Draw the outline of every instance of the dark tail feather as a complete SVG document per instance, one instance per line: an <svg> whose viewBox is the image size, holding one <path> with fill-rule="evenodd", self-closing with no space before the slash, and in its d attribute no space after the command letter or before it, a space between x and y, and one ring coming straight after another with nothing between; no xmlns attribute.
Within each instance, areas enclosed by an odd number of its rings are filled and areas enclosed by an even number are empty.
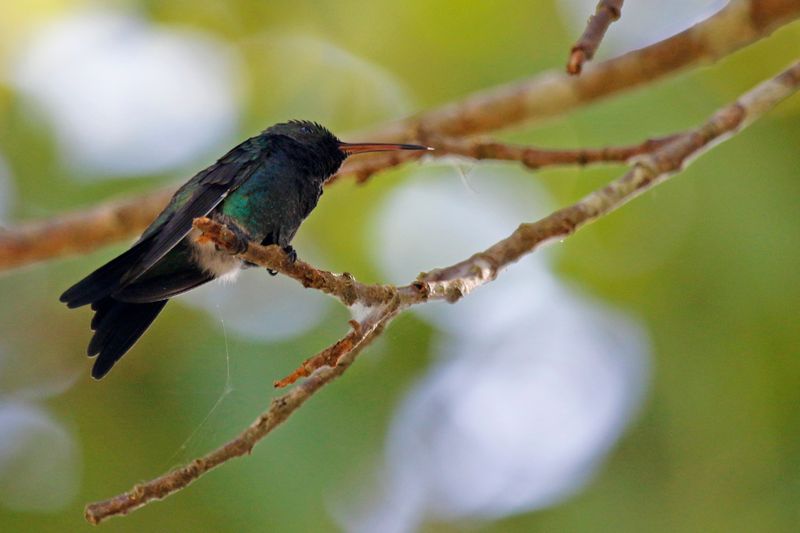
<svg viewBox="0 0 800 533"><path fill-rule="evenodd" d="M108 296L91 304L96 313L92 321L91 326L95 333L88 347L87 352L89 356L98 355L92 370L92 376L96 379L100 379L107 374L113 366L133 345L146 330L166 304L168 300L164 300L150 303L136 303L120 302Z"/></svg>
<svg viewBox="0 0 800 533"><path fill-rule="evenodd" d="M163 275L150 277L146 274L132 283L113 293L113 297L120 301L135 303L147 303L170 298L213 280L215 276L196 268L189 266Z"/></svg>
<svg viewBox="0 0 800 533"><path fill-rule="evenodd" d="M64 292L59 299L70 308L78 307L92 303L108 296L120 288L120 280L140 259L142 255L146 250L149 238L138 243L124 253L99 268Z"/></svg>

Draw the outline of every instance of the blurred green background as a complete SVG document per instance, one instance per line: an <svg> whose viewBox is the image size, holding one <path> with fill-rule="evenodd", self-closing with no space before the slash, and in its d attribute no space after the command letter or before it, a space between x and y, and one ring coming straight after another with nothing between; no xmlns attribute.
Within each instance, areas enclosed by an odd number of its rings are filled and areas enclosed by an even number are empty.
<svg viewBox="0 0 800 533"><path fill-rule="evenodd" d="M559 504L490 521L427 521L425 531L795 531L800 520L800 225L800 99L794 97L737 137L712 150L679 176L561 243L554 267L560 277L640 319L652 341L652 378L639 413L585 489ZM69 160L65 145L19 77L32 37L60 19L85 13L93 3L74 0L10 1L0 6L0 155L8 166L5 224L46 217L185 179L234 143L288 117L316 119L341 134L436 105L483 88L562 66L588 12L580 13L576 2L290 2L179 0L111 2L104 7L162 29L177 30L212 41L231 58L236 118L188 157L156 169L124 171ZM103 382L92 382L84 352L89 335L87 310L68 312L57 300L64 288L125 248L124 242L82 257L72 257L5 273L0 278L0 400L19 401L19 390L56 422L74 448L54 474L68 478L53 489L64 502L43 511L0 505L0 531L76 531L90 527L82 521L83 504L117 493L201 454L232 437L270 403L272 381L345 332L347 312L329 304L307 332L270 341L231 332L230 320L197 307L172 303L145 336ZM344 378L320 393L248 457L227 464L176 496L101 526L107 531L324 531L337 529L330 503L357 481L367 459L380 457L393 411L411 384L431 365L436 328L414 314L395 321L383 341L370 348ZM502 138L552 147L596 146L632 142L688 128L800 55L800 26L795 24L709 68L698 69L541 125L504 134ZM385 279L375 259L375 234L369 230L383 201L415 173L412 167L386 172L361 187L345 181L330 188L298 236L297 252L327 269L351 272L363 282ZM623 166L526 172L562 206L621 174ZM607 57L641 43L635 17L624 16L600 56ZM8 464L0 477L2 494L14 494L24 482ZM686 13L664 13L665 23L681 26L701 16L686 4ZM229 391L209 415L226 386L226 352L229 356ZM47 465L47 444L39 445L37 464ZM439 266L420 257L419 269Z"/></svg>

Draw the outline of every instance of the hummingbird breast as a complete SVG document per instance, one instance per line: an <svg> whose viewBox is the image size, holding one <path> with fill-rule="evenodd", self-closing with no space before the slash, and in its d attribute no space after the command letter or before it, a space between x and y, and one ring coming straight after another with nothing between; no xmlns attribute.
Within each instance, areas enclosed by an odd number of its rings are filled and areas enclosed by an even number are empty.
<svg viewBox="0 0 800 533"><path fill-rule="evenodd" d="M262 244L276 244L284 247L289 245L303 220L307 217L316 205L321 194L325 176L312 175L309 169L301 167L279 154L275 154L243 183L229 193L210 215L214 219L233 228L250 240ZM191 241L193 261L203 270L217 277L234 277L243 265L242 261L224 252L218 251L212 243L197 243L198 232L194 229L187 238Z"/></svg>
<svg viewBox="0 0 800 533"><path fill-rule="evenodd" d="M277 244L281 246L288 246L302 222L316 205L321 194L321 179L298 175L291 172L265 172L261 174L257 173L230 194L218 207L217 212L222 222L230 222L235 224L249 236L251 240L264 244Z"/></svg>

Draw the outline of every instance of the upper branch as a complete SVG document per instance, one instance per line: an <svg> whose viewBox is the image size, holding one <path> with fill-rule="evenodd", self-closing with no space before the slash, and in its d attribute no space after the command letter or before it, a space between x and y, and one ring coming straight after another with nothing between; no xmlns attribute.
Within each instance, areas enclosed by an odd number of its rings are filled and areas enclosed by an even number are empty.
<svg viewBox="0 0 800 533"><path fill-rule="evenodd" d="M416 141L427 142L427 135L460 136L485 132L552 117L616 93L643 85L686 68L716 60L768 35L777 28L800 17L800 3L796 0L731 0L723 9L701 22L669 38L604 62L589 65L580 77L558 72L546 72L535 77L472 94L461 100L369 131L370 138L390 142Z"/></svg>

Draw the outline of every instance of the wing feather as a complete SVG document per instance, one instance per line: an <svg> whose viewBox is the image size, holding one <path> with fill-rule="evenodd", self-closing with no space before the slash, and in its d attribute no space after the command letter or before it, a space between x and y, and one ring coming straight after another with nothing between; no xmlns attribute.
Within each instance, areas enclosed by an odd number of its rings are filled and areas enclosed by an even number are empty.
<svg viewBox="0 0 800 533"><path fill-rule="evenodd" d="M142 239L151 237L147 250L143 252L139 260L120 280L120 287L130 283L147 271L186 236L192 230L192 223L195 218L205 216L224 200L229 193L237 188L251 176L268 154L265 145L255 146L255 138L246 141L233 149L214 164L197 175L178 191L165 212L172 212L167 216L162 216L143 234Z"/></svg>

